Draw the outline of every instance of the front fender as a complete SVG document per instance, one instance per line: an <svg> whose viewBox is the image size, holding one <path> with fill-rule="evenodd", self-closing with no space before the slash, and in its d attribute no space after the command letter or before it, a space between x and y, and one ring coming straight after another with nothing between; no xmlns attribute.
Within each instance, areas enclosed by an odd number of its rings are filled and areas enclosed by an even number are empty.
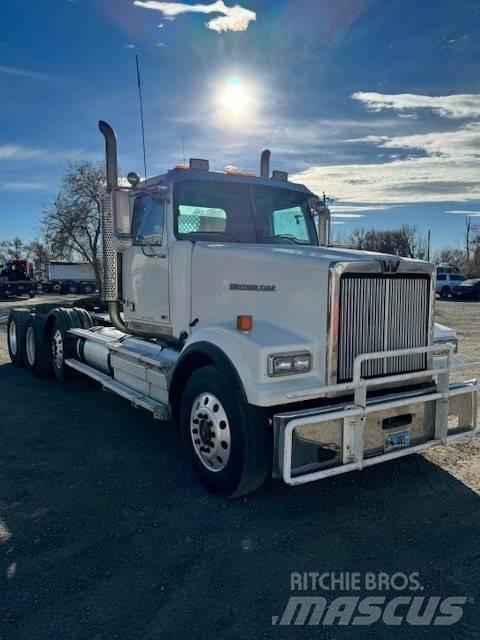
<svg viewBox="0 0 480 640"><path fill-rule="evenodd" d="M308 351L313 354L318 353L318 346L305 338L272 324L256 321L251 332L239 332L233 323L218 324L199 328L186 341L184 349L191 353L196 344L211 344L221 351L234 368L243 386L247 400L251 404L264 407L288 404L287 393L311 387L318 387L320 383L317 360L314 355L312 372L276 378L268 376L267 369L268 356L274 353L284 353L296 351Z"/></svg>

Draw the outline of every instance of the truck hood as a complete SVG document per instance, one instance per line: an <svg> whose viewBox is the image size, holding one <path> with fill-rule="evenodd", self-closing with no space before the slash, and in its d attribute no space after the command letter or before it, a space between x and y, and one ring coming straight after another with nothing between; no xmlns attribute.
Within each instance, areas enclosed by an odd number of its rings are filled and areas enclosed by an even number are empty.
<svg viewBox="0 0 480 640"><path fill-rule="evenodd" d="M404 270L409 270L409 265L412 271L419 270L423 271L428 270L433 272L434 266L424 261L396 256L389 254L367 251L334 247L291 245L214 243L198 242L196 246L219 252L226 256L242 256L249 257L253 260L275 260L295 261L308 260L315 264L321 262L328 264L340 262L369 262L374 263L380 260L393 259L399 261L402 265Z"/></svg>

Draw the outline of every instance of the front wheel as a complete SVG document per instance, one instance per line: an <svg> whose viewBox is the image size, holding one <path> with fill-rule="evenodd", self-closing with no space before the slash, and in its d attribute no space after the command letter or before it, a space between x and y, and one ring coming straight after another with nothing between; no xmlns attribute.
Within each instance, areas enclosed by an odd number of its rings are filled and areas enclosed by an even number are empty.
<svg viewBox="0 0 480 640"><path fill-rule="evenodd" d="M213 366L206 366L195 371L186 383L181 400L180 409L180 425L182 432L182 438L191 458L194 468L202 483L212 492L225 497L237 497L254 491L263 483L271 466L271 457L272 451L271 434L266 416L262 410L248 404L243 390L239 386L237 382Z"/></svg>
<svg viewBox="0 0 480 640"><path fill-rule="evenodd" d="M450 294L450 288L447 286L443 286L440 292L440 297L444 299L448 298Z"/></svg>

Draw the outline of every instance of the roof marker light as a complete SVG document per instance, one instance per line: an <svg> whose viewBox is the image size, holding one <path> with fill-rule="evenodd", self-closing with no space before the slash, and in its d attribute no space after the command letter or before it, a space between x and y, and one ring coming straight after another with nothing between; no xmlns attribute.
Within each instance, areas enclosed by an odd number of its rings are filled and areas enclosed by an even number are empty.
<svg viewBox="0 0 480 640"><path fill-rule="evenodd" d="M206 170L207 172L209 169L209 160L207 159L194 158L190 158L189 163L190 169Z"/></svg>
<svg viewBox="0 0 480 640"><path fill-rule="evenodd" d="M288 180L288 172L276 170L275 169L272 173L272 179L287 182Z"/></svg>

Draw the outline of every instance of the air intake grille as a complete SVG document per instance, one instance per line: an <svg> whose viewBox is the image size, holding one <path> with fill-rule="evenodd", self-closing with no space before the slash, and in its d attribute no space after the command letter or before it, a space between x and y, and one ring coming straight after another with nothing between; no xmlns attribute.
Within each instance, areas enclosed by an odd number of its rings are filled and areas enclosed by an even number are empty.
<svg viewBox="0 0 480 640"><path fill-rule="evenodd" d="M337 381L341 382L351 380L353 375L353 363L356 356L363 353L424 346L429 344L429 314L430 278L422 274L344 274L341 279L339 316ZM415 371L426 368L426 355L420 354L364 362L362 373L365 377L370 377Z"/></svg>

